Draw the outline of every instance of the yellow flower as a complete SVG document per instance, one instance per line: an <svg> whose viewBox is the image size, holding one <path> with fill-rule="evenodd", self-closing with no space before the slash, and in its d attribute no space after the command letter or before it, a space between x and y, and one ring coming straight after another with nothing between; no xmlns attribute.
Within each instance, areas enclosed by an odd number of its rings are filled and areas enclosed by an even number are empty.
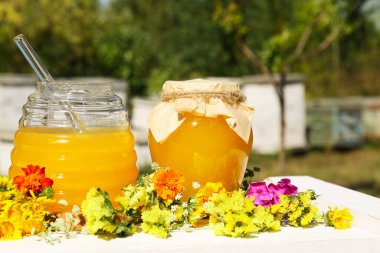
<svg viewBox="0 0 380 253"><path fill-rule="evenodd" d="M0 208L1 210L2 202L3 201L13 199L16 197L18 198L22 197L22 194L16 189L15 185L12 184L12 180L9 177L5 176L0 176Z"/></svg>
<svg viewBox="0 0 380 253"><path fill-rule="evenodd" d="M81 205L82 212L86 219L87 228L90 233L95 234L102 231L111 233L114 232L117 227L116 223L112 223L115 214L107 193L95 188L91 188L87 194L85 199Z"/></svg>
<svg viewBox="0 0 380 253"><path fill-rule="evenodd" d="M342 209L340 210L335 207L334 210L330 207L329 206L329 210L326 215L327 221L327 225L332 226L338 229L345 229L350 228L353 218L353 217L347 208Z"/></svg>
<svg viewBox="0 0 380 253"><path fill-rule="evenodd" d="M221 182L207 182L205 186L199 188L197 193L195 196L195 200L196 206L194 210L190 213L189 220L192 226L195 227L201 227L205 225L207 225L207 223L201 221L203 220L209 216L209 214L207 210L207 204L210 200L213 195L216 195L220 193L226 193L226 189L223 186Z"/></svg>
<svg viewBox="0 0 380 253"><path fill-rule="evenodd" d="M289 205L289 211L294 212L295 212L299 205L300 204L298 198L295 198L294 200L293 198Z"/></svg>
<svg viewBox="0 0 380 253"><path fill-rule="evenodd" d="M9 177L5 176L0 176L0 192L10 191L11 190L15 189L15 187L12 183L12 181Z"/></svg>
<svg viewBox="0 0 380 253"><path fill-rule="evenodd" d="M173 221L178 222L182 222L184 219L184 212L185 210L183 206L179 205L178 204L174 210L172 210L172 211L175 216L175 220Z"/></svg>
<svg viewBox="0 0 380 253"><path fill-rule="evenodd" d="M1 219L0 217L0 240L15 240L20 239L22 238L22 234L21 229L19 229L15 228L13 224L7 219Z"/></svg>
<svg viewBox="0 0 380 253"><path fill-rule="evenodd" d="M190 224L194 227L201 227L205 225L207 225L207 223L202 222L202 219L207 217L207 214L204 212L203 207L196 207L190 214L189 218Z"/></svg>
<svg viewBox="0 0 380 253"><path fill-rule="evenodd" d="M33 194L32 197L22 197L18 196L18 198L5 200L6 199L0 198L0 240L20 239L23 236L32 234L32 232L37 233L42 232L46 230L45 217L47 213L46 209L46 205L54 201L45 197L35 197Z"/></svg>
<svg viewBox="0 0 380 253"><path fill-rule="evenodd" d="M309 190L304 192L300 192L296 195L291 196L281 195L279 196L280 200L280 203L268 207L269 211L274 217L275 221L283 221L288 222L289 225L297 227L306 227L312 224L316 223L321 222L321 214L318 209L315 205L311 204L315 197L315 193Z"/></svg>
<svg viewBox="0 0 380 253"><path fill-rule="evenodd" d="M281 205L284 206L288 207L290 203L290 199L289 196L285 195L280 195L279 197Z"/></svg>
<svg viewBox="0 0 380 253"><path fill-rule="evenodd" d="M308 206L310 201L311 201L311 196L312 196L310 191L304 191L306 192L302 192L298 194L299 198L301 202L304 206Z"/></svg>
<svg viewBox="0 0 380 253"><path fill-rule="evenodd" d="M207 182L205 186L200 188L195 196L196 200L198 206L202 206L203 204L208 202L211 197L214 193L225 193L226 191L221 182Z"/></svg>
<svg viewBox="0 0 380 253"><path fill-rule="evenodd" d="M298 220L299 217L301 217L304 209L303 207L297 207L297 209L293 212L289 213L288 216L289 221L294 221Z"/></svg>
<svg viewBox="0 0 380 253"><path fill-rule="evenodd" d="M121 196L116 197L116 201L121 204L122 207L127 210L131 208L135 210L148 204L149 197L145 187L141 187L133 185L130 185L122 189L123 192Z"/></svg>
<svg viewBox="0 0 380 253"><path fill-rule="evenodd" d="M269 214L270 209L259 205L255 207L253 217L254 223L257 228L257 231L261 232L262 231L276 231L280 230L281 225L279 220L275 220L274 216L270 213Z"/></svg>
<svg viewBox="0 0 380 253"><path fill-rule="evenodd" d="M238 190L230 193L214 193L206 204L206 212L210 214L209 224L210 228L214 230L216 235L225 235L233 237L241 237L246 236L253 232L258 231L251 216L254 206L251 200L246 198L245 194L242 190Z"/></svg>
<svg viewBox="0 0 380 253"><path fill-rule="evenodd" d="M149 209L142 212L142 221L141 227L144 232L155 236L164 238L168 237L170 228L170 221L171 213L169 210L165 209L160 209L159 205L154 205L153 207Z"/></svg>
<svg viewBox="0 0 380 253"><path fill-rule="evenodd" d="M44 223L44 218L47 213L46 208L47 204L55 202L45 196L43 197L33 198L29 201L22 203L20 206L14 205L15 209L17 206L17 210L11 210L12 216L16 216L15 219L18 216L20 216L22 223L22 229L23 235L28 235L32 233L32 232L37 233L45 231L46 227ZM14 214L18 213L18 215Z"/></svg>

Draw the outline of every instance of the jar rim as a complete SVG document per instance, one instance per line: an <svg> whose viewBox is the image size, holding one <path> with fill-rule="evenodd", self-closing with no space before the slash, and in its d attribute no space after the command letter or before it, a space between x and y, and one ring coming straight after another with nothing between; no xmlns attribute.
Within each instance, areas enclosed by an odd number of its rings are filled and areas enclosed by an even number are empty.
<svg viewBox="0 0 380 253"><path fill-rule="evenodd" d="M84 81L78 80L80 81L72 80L61 80L63 81L58 80L60 81L47 82L43 81L39 81L38 80L37 85L50 85L52 86L67 85L79 86L84 85L105 86L112 87L112 83L110 82L89 81Z"/></svg>
<svg viewBox="0 0 380 253"><path fill-rule="evenodd" d="M37 82L37 89L39 90L43 90L50 89L53 91L57 91L78 90L86 90L87 92L94 93L104 92L111 91L113 90L113 86L111 82L102 82L90 81L62 80L62 81L58 80L60 81L48 82Z"/></svg>

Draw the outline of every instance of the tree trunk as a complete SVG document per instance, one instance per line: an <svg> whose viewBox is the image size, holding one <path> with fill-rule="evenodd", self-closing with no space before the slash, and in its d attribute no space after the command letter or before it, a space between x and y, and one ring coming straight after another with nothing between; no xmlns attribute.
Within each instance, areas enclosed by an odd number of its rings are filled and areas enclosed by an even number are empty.
<svg viewBox="0 0 380 253"><path fill-rule="evenodd" d="M284 89L286 82L286 76L288 72L288 67L284 68L284 69L280 74L280 80L278 81L276 80L270 70L245 43L238 39L237 41L240 49L245 56L249 59L251 63L261 71L267 78L269 83L273 85L278 97L280 106L280 142L278 162L279 164L279 170L278 168L279 175L284 175L286 167L285 162L286 164L285 143L285 130L286 126L285 119L285 102Z"/></svg>
<svg viewBox="0 0 380 253"><path fill-rule="evenodd" d="M280 75L280 79L278 83L278 96L280 108L280 142L278 162L279 162L278 167L279 165L279 175L284 175L286 170L286 160L285 139L285 132L286 128L285 115L285 101L284 90L286 82L286 72L281 72Z"/></svg>

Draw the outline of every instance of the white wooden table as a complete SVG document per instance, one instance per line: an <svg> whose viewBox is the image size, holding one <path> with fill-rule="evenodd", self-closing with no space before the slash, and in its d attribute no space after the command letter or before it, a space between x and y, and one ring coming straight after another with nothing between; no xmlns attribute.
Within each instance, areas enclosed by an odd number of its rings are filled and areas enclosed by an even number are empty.
<svg viewBox="0 0 380 253"><path fill-rule="evenodd" d="M354 221L351 229L339 230L321 225L308 229L285 227L281 232L271 233L262 233L252 238L231 238L213 235L213 231L203 228L190 233L176 230L169 239L159 239L142 233L126 238L119 238L107 241L91 236L81 235L77 238L64 240L60 243L53 245L38 241L38 237L29 237L22 240L0 242L0 253L35 253L55 252L70 253L78 252L82 253L131 252L212 252L220 253L227 252L279 252L283 253L290 252L306 252L325 253L330 252L355 253L380 252L380 199L332 184L307 176L295 176L290 178L294 184L298 186L300 190L313 189L320 195L317 204L324 212L329 205L349 208L354 216ZM267 180L277 182L280 178L270 178Z"/></svg>

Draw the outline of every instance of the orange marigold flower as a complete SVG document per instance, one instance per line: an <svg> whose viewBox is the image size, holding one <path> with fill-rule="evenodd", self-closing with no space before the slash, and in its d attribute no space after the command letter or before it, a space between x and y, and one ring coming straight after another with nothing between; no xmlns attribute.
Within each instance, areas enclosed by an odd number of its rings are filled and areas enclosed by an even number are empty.
<svg viewBox="0 0 380 253"><path fill-rule="evenodd" d="M221 182L215 182L217 183L212 182L208 182L205 186L201 187L198 191L195 197L196 197L197 204L200 206L209 201L210 197L215 193L222 193L226 192L226 190L223 186Z"/></svg>
<svg viewBox="0 0 380 253"><path fill-rule="evenodd" d="M27 168L21 168L25 175L21 175L17 176L13 179L13 184L17 185L18 190L25 190L29 193L30 190L37 194L43 191L44 188L48 188L52 186L53 184L53 180L49 178L45 177L45 167L34 166L32 165L27 165Z"/></svg>
<svg viewBox="0 0 380 253"><path fill-rule="evenodd" d="M183 190L184 189L183 185L185 181L183 176L178 172L173 169L168 168L164 169L161 169L156 171L153 176L153 181L154 187L157 193L157 196L165 200L168 199L173 200L177 194L180 194Z"/></svg>

